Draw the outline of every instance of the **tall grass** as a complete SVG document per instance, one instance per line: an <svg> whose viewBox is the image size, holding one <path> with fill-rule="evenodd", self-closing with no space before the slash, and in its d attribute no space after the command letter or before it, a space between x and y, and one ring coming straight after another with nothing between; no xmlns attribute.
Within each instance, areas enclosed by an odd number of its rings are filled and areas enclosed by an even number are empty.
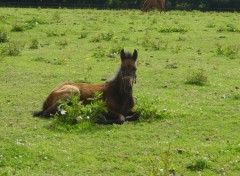
<svg viewBox="0 0 240 176"><path fill-rule="evenodd" d="M9 41L9 36L8 32L1 30L0 33L0 43L5 43Z"/></svg>
<svg viewBox="0 0 240 176"><path fill-rule="evenodd" d="M7 45L3 48L1 53L8 56L16 56L20 55L20 54L22 51L25 45L25 43L21 41L12 41L7 44L9 45Z"/></svg>
<svg viewBox="0 0 240 176"><path fill-rule="evenodd" d="M151 169L150 176L164 176L175 175L176 173L173 167L172 161L173 159L173 153L170 148L170 144L168 148L168 149L164 151L164 153L160 156L159 156L154 159L152 159L150 158Z"/></svg>
<svg viewBox="0 0 240 176"><path fill-rule="evenodd" d="M151 121L167 118L171 117L170 116L170 114L167 109L162 109L158 107L159 99L160 98L157 98L153 99L148 97L144 95L142 95L137 97L136 98L136 103L134 109L134 110L138 115L139 113L140 119L138 120L142 121L153 122Z"/></svg>
<svg viewBox="0 0 240 176"><path fill-rule="evenodd" d="M208 82L208 76L207 78L205 71L203 69L200 69L196 70L190 70L188 73L185 83L188 84L202 86L207 84Z"/></svg>
<svg viewBox="0 0 240 176"><path fill-rule="evenodd" d="M33 49L38 49L39 45L39 41L37 39L33 39L31 42L30 47L28 48Z"/></svg>
<svg viewBox="0 0 240 176"><path fill-rule="evenodd" d="M22 32L26 30L25 26L24 25L19 23L14 23L16 24L13 24L11 31L14 32Z"/></svg>
<svg viewBox="0 0 240 176"><path fill-rule="evenodd" d="M216 51L217 55L229 57L229 58L233 59L237 58L240 47L238 45L234 45L226 46L219 44L217 44L216 47Z"/></svg>
<svg viewBox="0 0 240 176"><path fill-rule="evenodd" d="M188 32L188 29L184 27L176 26L178 27L175 26L171 26L173 27L160 27L160 29L158 31L161 33L176 33L174 32L184 33Z"/></svg>

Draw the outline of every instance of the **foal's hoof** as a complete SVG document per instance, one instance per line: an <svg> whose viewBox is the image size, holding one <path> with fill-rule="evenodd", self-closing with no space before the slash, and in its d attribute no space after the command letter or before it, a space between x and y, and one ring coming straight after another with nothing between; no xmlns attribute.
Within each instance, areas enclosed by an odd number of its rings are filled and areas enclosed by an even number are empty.
<svg viewBox="0 0 240 176"><path fill-rule="evenodd" d="M135 121L139 119L139 115L136 113L133 114L125 117L127 118L124 120L129 121Z"/></svg>
<svg viewBox="0 0 240 176"><path fill-rule="evenodd" d="M122 124L125 122L125 118L122 114L117 120L116 119L114 123L117 124L121 125Z"/></svg>

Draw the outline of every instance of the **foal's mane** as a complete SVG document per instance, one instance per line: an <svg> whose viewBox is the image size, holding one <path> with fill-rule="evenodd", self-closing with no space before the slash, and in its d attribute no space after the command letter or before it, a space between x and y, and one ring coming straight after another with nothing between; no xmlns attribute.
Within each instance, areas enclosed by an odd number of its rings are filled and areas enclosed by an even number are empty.
<svg viewBox="0 0 240 176"><path fill-rule="evenodd" d="M119 75L120 77L121 70L121 66L120 66L117 71L114 77L109 80L106 81L106 83L111 84L115 84L118 79Z"/></svg>

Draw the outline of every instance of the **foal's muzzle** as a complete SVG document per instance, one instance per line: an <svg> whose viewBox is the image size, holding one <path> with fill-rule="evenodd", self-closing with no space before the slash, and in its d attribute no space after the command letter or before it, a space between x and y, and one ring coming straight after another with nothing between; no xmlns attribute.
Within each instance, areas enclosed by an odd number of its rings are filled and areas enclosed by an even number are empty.
<svg viewBox="0 0 240 176"><path fill-rule="evenodd" d="M133 89L132 86L126 86L124 89L125 93L130 94L131 94Z"/></svg>
<svg viewBox="0 0 240 176"><path fill-rule="evenodd" d="M123 88L125 93L130 94L132 93L133 89L133 85L135 81L135 78L130 76L125 76L127 77L122 78L124 88L123 86Z"/></svg>

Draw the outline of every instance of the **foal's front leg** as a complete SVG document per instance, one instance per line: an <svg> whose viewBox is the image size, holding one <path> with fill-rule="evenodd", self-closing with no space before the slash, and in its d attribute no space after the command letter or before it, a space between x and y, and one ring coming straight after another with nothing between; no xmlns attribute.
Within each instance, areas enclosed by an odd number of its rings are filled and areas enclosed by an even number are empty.
<svg viewBox="0 0 240 176"><path fill-rule="evenodd" d="M135 112L132 111L131 110L125 118L126 121L135 121L139 119L139 114Z"/></svg>
<svg viewBox="0 0 240 176"><path fill-rule="evenodd" d="M96 124L97 123L98 124L102 124L106 125L111 124L120 124L120 125L124 123L125 121L125 117L121 114L114 111L110 109L108 109L107 118L107 120L97 120Z"/></svg>

